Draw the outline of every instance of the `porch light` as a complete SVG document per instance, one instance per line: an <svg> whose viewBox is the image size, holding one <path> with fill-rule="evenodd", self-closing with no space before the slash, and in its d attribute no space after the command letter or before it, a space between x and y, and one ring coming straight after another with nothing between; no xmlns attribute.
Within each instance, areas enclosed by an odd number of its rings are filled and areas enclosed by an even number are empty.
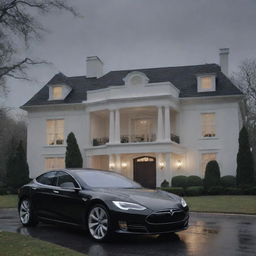
<svg viewBox="0 0 256 256"><path fill-rule="evenodd" d="M176 164L178 169L180 169L182 166L182 161L181 160L177 160L177 163Z"/></svg>
<svg viewBox="0 0 256 256"><path fill-rule="evenodd" d="M122 168L126 168L128 164L126 162L122 162L121 165Z"/></svg>
<svg viewBox="0 0 256 256"><path fill-rule="evenodd" d="M161 170L165 167L165 163L162 161L160 161L159 165Z"/></svg>

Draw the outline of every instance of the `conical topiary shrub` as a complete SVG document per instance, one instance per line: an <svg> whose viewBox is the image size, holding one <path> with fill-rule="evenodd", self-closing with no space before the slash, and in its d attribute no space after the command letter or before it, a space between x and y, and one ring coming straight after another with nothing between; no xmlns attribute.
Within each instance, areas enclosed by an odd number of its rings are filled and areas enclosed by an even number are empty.
<svg viewBox="0 0 256 256"><path fill-rule="evenodd" d="M83 161L79 147L77 143L77 141L73 132L70 132L67 138L67 145L66 149L65 162L66 168L82 168L83 162Z"/></svg>
<svg viewBox="0 0 256 256"><path fill-rule="evenodd" d="M213 160L207 163L205 174L204 183L204 185L206 190L209 191L210 188L215 186L219 186L220 184L220 171L219 166L217 162L218 161Z"/></svg>

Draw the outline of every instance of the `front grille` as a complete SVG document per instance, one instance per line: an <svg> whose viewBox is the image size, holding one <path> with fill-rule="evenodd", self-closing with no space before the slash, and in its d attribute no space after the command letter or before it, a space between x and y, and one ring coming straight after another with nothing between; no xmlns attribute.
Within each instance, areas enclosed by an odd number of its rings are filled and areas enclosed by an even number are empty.
<svg viewBox="0 0 256 256"><path fill-rule="evenodd" d="M133 232L145 232L143 233L147 232L147 231L146 227L141 225L135 224L129 224L127 225L128 231Z"/></svg>
<svg viewBox="0 0 256 256"><path fill-rule="evenodd" d="M149 215L146 219L146 221L150 224L163 224L172 223L176 222L183 221L187 215L187 213L180 209L166 209L168 210L163 210L155 212Z"/></svg>

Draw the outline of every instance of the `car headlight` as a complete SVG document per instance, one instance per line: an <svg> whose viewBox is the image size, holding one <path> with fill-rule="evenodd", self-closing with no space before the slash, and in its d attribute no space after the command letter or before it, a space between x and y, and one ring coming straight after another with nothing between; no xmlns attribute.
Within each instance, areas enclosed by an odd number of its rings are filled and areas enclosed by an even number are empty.
<svg viewBox="0 0 256 256"><path fill-rule="evenodd" d="M118 207L119 209L124 210L144 210L147 208L143 206L135 203L126 202L118 201L112 201L114 205Z"/></svg>
<svg viewBox="0 0 256 256"><path fill-rule="evenodd" d="M183 208L184 206L184 209L187 205L186 201L182 198L181 199L181 204Z"/></svg>

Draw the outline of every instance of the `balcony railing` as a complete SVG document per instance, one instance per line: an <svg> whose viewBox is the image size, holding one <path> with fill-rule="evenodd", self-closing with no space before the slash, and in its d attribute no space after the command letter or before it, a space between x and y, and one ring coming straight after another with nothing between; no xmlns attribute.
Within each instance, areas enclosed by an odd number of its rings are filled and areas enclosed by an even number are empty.
<svg viewBox="0 0 256 256"><path fill-rule="evenodd" d="M142 135L134 135L128 136L130 135L122 135L120 138L120 142L123 143L134 143L147 142L151 142L156 141L156 135L154 134L152 134L148 136ZM109 142L109 137L102 137L100 138L93 138L92 144L94 145L92 146L98 146L103 145ZM172 134L170 135L171 141L178 143L176 144L180 144L180 137L174 134Z"/></svg>
<svg viewBox="0 0 256 256"><path fill-rule="evenodd" d="M129 143L146 142L151 142L156 140L156 135L154 134L150 134L152 135L130 135L132 136L126 135L122 135L121 138L121 143Z"/></svg>
<svg viewBox="0 0 256 256"><path fill-rule="evenodd" d="M180 137L176 135L171 133L171 134L170 138L171 136L171 141L176 142L178 144L180 144Z"/></svg>
<svg viewBox="0 0 256 256"><path fill-rule="evenodd" d="M103 137L101 138L94 138L92 142L93 146L98 146L103 145L109 142L109 138L107 137Z"/></svg>

